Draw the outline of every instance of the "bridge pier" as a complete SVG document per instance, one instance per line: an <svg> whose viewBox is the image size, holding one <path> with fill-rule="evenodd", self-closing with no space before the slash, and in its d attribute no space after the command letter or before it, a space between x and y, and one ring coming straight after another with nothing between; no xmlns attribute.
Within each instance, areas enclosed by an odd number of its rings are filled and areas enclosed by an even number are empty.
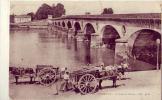
<svg viewBox="0 0 162 100"><path fill-rule="evenodd" d="M94 33L92 34L91 35L91 43L94 44L101 44L102 43L102 39L99 34L98 36L98 33Z"/></svg>
<svg viewBox="0 0 162 100"><path fill-rule="evenodd" d="M115 64L121 64L121 62L125 62L128 63L128 45L126 40L122 39L118 39L116 40L115 49L115 58L114 56L115 60Z"/></svg>

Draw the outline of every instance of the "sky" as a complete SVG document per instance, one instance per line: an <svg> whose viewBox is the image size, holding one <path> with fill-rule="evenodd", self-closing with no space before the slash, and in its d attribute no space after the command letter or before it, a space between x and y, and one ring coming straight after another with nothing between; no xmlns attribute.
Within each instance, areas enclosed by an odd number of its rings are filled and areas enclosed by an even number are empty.
<svg viewBox="0 0 162 100"><path fill-rule="evenodd" d="M79 0L75 1L55 1L56 0L49 1L37 0L29 1L25 0L23 1L19 1L11 0L10 5L10 14L15 14L17 15L26 14L30 12L34 12L34 14L37 10L41 5L41 4L46 3L50 5L54 4L61 3L63 4L65 9L66 9L66 15L81 15L86 13L84 12L89 12L92 14L101 14L104 8L112 8L116 14L122 13L126 14L127 13L159 13L161 12L160 3L162 3L162 2L158 1L103 1L99 0L91 1L83 1Z"/></svg>

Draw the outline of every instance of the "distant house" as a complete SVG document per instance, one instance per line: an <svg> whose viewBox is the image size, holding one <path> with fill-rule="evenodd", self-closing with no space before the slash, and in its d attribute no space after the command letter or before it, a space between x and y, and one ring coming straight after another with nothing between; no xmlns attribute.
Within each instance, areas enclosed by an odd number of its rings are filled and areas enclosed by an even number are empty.
<svg viewBox="0 0 162 100"><path fill-rule="evenodd" d="M89 12L85 12L85 15L91 15L91 13Z"/></svg>
<svg viewBox="0 0 162 100"><path fill-rule="evenodd" d="M52 15L48 15L48 19L52 19Z"/></svg>
<svg viewBox="0 0 162 100"><path fill-rule="evenodd" d="M29 22L31 21L31 16L27 15L15 15L14 18L14 23L18 23Z"/></svg>

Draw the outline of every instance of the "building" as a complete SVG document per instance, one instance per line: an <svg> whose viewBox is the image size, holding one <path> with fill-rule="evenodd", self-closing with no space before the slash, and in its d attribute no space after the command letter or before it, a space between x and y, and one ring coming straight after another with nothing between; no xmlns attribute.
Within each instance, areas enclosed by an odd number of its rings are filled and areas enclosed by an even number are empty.
<svg viewBox="0 0 162 100"><path fill-rule="evenodd" d="M52 15L48 15L48 19L52 19Z"/></svg>
<svg viewBox="0 0 162 100"><path fill-rule="evenodd" d="M89 12L85 12L85 15L91 15L91 13Z"/></svg>
<svg viewBox="0 0 162 100"><path fill-rule="evenodd" d="M14 23L18 23L29 22L31 21L31 16L27 15L15 15L14 18Z"/></svg>

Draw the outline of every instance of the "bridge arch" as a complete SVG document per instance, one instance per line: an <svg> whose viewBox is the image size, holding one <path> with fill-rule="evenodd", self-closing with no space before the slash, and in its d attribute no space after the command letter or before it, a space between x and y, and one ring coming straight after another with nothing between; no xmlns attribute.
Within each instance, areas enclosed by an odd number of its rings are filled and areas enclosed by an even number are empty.
<svg viewBox="0 0 162 100"><path fill-rule="evenodd" d="M58 22L58 26L61 26L61 24L62 23Z"/></svg>
<svg viewBox="0 0 162 100"><path fill-rule="evenodd" d="M105 44L106 44L107 48L114 49L115 49L115 42L116 44L115 40L121 38L118 31L112 26L110 25L106 25L102 28L101 32L102 34L101 38L102 36L102 43Z"/></svg>
<svg viewBox="0 0 162 100"><path fill-rule="evenodd" d="M55 22L56 27L57 26L57 22Z"/></svg>
<svg viewBox="0 0 162 100"><path fill-rule="evenodd" d="M66 22L62 21L62 27L65 27L65 23Z"/></svg>
<svg viewBox="0 0 162 100"><path fill-rule="evenodd" d="M81 29L81 26L79 22L75 22L74 25L75 36L76 34L77 36L78 31L82 30Z"/></svg>
<svg viewBox="0 0 162 100"><path fill-rule="evenodd" d="M72 26L72 25L70 21L68 21L67 24L68 29L73 27Z"/></svg>
<svg viewBox="0 0 162 100"><path fill-rule="evenodd" d="M74 25L74 29L78 31L79 30L81 30L81 26L79 22L75 22Z"/></svg>
<svg viewBox="0 0 162 100"><path fill-rule="evenodd" d="M159 39L160 39L161 42L161 34L158 32L154 30L148 29L142 29L140 30L139 30L132 34L128 39L128 44L129 54L135 58L135 59L146 62L147 63L149 63L153 65L156 65L157 61L157 45L156 40ZM159 63L161 63L161 50L159 49L159 55L158 60L159 58ZM161 48L161 44L160 42L160 46L159 48Z"/></svg>
<svg viewBox="0 0 162 100"><path fill-rule="evenodd" d="M96 33L94 26L90 23L87 23L84 28L84 34L85 32L84 36L85 34L85 39L91 41L91 35L94 33Z"/></svg>

